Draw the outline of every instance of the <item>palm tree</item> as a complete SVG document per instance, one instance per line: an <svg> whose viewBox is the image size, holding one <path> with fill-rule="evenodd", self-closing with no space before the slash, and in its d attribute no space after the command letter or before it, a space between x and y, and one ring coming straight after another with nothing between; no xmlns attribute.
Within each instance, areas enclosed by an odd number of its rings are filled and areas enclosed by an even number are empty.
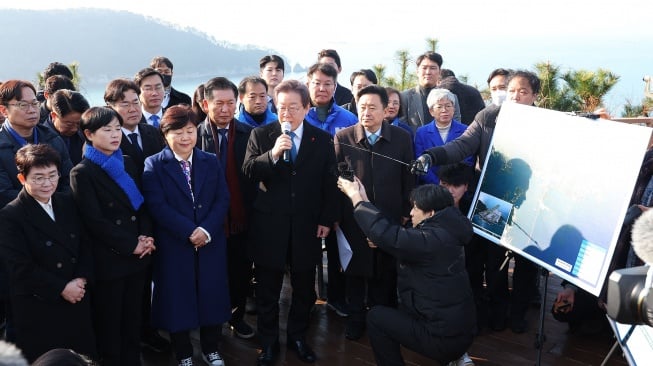
<svg viewBox="0 0 653 366"><path fill-rule="evenodd" d="M427 51L428 50L432 52L436 52L439 40L436 38L426 38L427 47Z"/></svg>
<svg viewBox="0 0 653 366"><path fill-rule="evenodd" d="M561 76L560 67L547 61L535 64L535 68L541 83L538 105L539 107L561 111L574 111L580 109L581 103L580 99L574 95L567 85L561 85Z"/></svg>
<svg viewBox="0 0 653 366"><path fill-rule="evenodd" d="M71 72L73 76L72 81L78 91L81 83L81 76L79 72L79 62L75 61L67 65ZM45 85L45 81L44 76L41 72L36 73L37 87L40 90L44 89Z"/></svg>
<svg viewBox="0 0 653 366"><path fill-rule="evenodd" d="M414 86L416 81L416 76L409 72L409 67L412 62L412 60L408 50L404 49L396 51L397 60L400 68L399 80L398 81L399 90L405 90L410 88Z"/></svg>
<svg viewBox="0 0 653 366"><path fill-rule="evenodd" d="M568 71L560 77L566 82L569 87L581 100L581 110L585 112L592 112L602 105L603 98L618 81L620 77L608 70L599 68L596 72L586 70Z"/></svg>
<svg viewBox="0 0 653 366"><path fill-rule="evenodd" d="M386 66L382 64L377 64L372 67L373 71L377 77L378 83L380 85L386 85L386 81L385 83L386 77L385 72Z"/></svg>

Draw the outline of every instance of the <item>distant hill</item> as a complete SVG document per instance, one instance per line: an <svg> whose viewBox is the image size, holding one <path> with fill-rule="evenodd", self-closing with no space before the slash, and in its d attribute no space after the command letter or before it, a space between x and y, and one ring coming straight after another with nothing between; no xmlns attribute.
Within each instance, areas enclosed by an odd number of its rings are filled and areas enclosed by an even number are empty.
<svg viewBox="0 0 653 366"><path fill-rule="evenodd" d="M36 73L41 72L52 60L68 64L77 60L83 83L94 85L103 84L117 77L132 77L140 69L149 65L149 61L155 56L161 55L170 58L174 65L174 80L207 78L217 76L258 74L258 61L268 51L231 45L216 40L206 34L194 29L184 29L143 16L128 12L98 9L55 10L41 11L2 9L0 13L2 23L4 48L0 52L0 80L17 79L36 80Z"/></svg>

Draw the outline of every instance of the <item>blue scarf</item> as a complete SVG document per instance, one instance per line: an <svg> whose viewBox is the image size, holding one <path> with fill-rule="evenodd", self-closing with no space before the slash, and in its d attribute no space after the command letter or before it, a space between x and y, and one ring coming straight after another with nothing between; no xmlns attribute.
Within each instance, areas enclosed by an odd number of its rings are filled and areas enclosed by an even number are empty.
<svg viewBox="0 0 653 366"><path fill-rule="evenodd" d="M120 149L117 150L109 156L108 156L91 146L87 144L84 156L91 161L101 167L118 186L125 192L129 199L134 210L138 210L143 203L144 199L131 176L126 171L124 167L123 155Z"/></svg>

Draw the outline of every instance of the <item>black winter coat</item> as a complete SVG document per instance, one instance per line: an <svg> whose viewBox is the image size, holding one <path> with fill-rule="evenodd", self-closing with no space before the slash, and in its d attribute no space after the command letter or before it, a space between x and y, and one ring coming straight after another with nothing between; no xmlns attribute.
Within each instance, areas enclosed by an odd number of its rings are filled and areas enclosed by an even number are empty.
<svg viewBox="0 0 653 366"><path fill-rule="evenodd" d="M357 205L354 212L355 217L362 230L380 248L397 258L399 309L424 322L430 330L432 335L441 336L471 335L476 325L474 300L465 267L464 246L473 236L472 226L468 219L455 207L449 207L437 212L433 217L425 220L414 228L406 228L393 224L369 202L364 202Z"/></svg>

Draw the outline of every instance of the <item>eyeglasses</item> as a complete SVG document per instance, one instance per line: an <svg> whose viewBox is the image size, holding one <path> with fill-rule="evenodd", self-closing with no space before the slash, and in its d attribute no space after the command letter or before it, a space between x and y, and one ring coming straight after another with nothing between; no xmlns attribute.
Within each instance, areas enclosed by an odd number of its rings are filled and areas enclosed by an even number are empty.
<svg viewBox="0 0 653 366"><path fill-rule="evenodd" d="M139 109L141 104L140 101L136 101L132 102L122 102L114 104L114 106L118 108L127 110L131 108Z"/></svg>
<svg viewBox="0 0 653 366"><path fill-rule="evenodd" d="M400 102L396 101L389 101L388 104L388 106L400 106Z"/></svg>
<svg viewBox="0 0 653 366"><path fill-rule="evenodd" d="M164 88L162 84L156 84L158 85L152 86L149 85L142 88L143 93L144 92L151 93L156 91L157 92L161 92L165 89Z"/></svg>
<svg viewBox="0 0 653 366"><path fill-rule="evenodd" d="M333 87L334 87L335 84L330 82L323 83L314 81L311 81L310 84L317 89L319 89L322 87L325 89L329 89Z"/></svg>
<svg viewBox="0 0 653 366"><path fill-rule="evenodd" d="M57 183L60 177L60 173L57 172L46 177L47 176L39 176L30 179L32 183L38 185L42 186L43 185L48 181L53 184Z"/></svg>
<svg viewBox="0 0 653 366"><path fill-rule="evenodd" d="M300 110L300 107L297 105L292 105L290 106L279 106L278 105L277 110L279 114L286 113L286 112L291 115L295 114L296 112Z"/></svg>
<svg viewBox="0 0 653 366"><path fill-rule="evenodd" d="M24 111L28 111L30 107L31 107L38 110L40 105L41 104L37 101L29 102L22 101L18 101L20 102L12 103L8 103L9 106L13 106L17 107L21 110Z"/></svg>
<svg viewBox="0 0 653 366"><path fill-rule="evenodd" d="M451 110L454 108L453 104L449 103L450 104L438 105L434 105L432 108L435 110Z"/></svg>

